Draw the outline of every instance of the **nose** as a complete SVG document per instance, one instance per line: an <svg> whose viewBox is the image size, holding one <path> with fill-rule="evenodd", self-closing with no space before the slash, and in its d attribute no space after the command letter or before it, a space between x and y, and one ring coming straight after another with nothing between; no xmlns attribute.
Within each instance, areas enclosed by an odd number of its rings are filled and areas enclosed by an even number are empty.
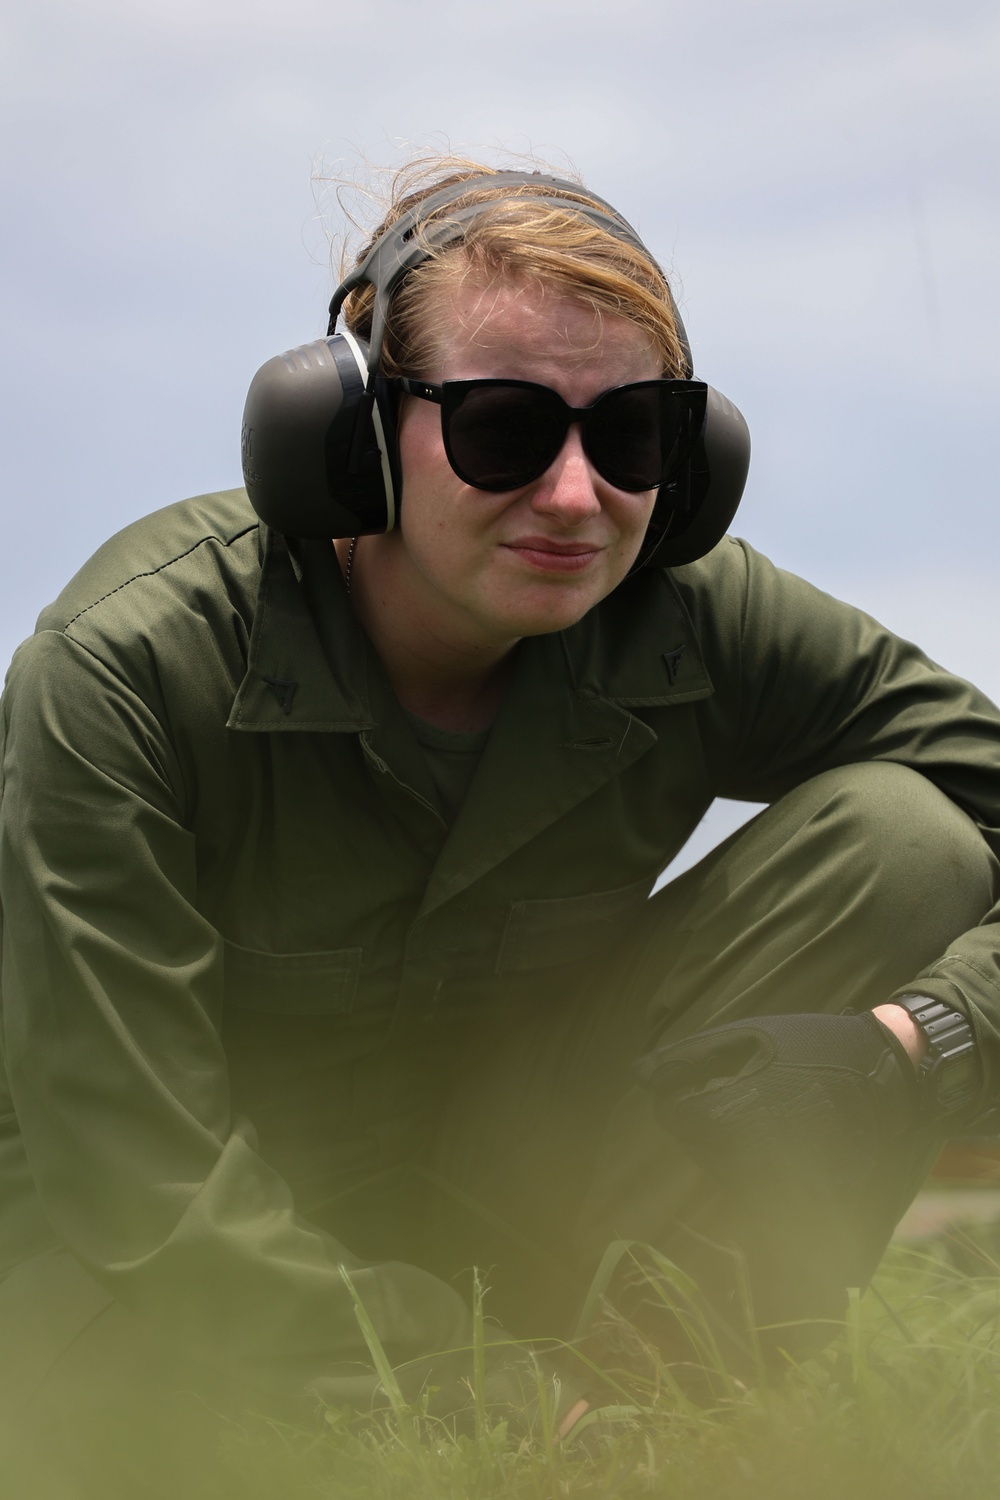
<svg viewBox="0 0 1000 1500"><path fill-rule="evenodd" d="M583 448L579 424L574 422L569 429L562 447L550 466L535 484L531 499L532 509L557 519L565 526L574 526L601 512L602 507L595 488L595 473Z"/></svg>

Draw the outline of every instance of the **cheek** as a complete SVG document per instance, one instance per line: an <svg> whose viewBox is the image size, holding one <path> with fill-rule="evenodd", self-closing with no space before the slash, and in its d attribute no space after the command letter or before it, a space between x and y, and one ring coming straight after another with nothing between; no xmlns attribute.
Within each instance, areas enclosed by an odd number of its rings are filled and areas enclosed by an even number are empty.
<svg viewBox="0 0 1000 1500"><path fill-rule="evenodd" d="M423 412L401 422L399 433L399 455L402 480L401 529L405 537L414 543L440 524L439 507L450 470L441 443L439 426L435 425L436 407L427 412L432 421L423 420Z"/></svg>
<svg viewBox="0 0 1000 1500"><path fill-rule="evenodd" d="M447 462L441 437L440 420L437 407L414 398L404 398L398 425L397 436L400 464L404 486L418 488L422 476L442 461Z"/></svg>
<svg viewBox="0 0 1000 1500"><path fill-rule="evenodd" d="M622 496L615 516L624 544L631 546L640 545L650 521L655 507L657 492L651 491L640 494Z"/></svg>
<svg viewBox="0 0 1000 1500"><path fill-rule="evenodd" d="M441 437L439 408L413 399L413 409L400 419L399 448L402 483L401 530L411 552L425 554L430 547L442 558L445 552L456 553L472 545L486 533L501 502L491 503L495 498L467 487L453 471L447 458Z"/></svg>
<svg viewBox="0 0 1000 1500"><path fill-rule="evenodd" d="M400 457L402 473L402 499L400 521L402 544L412 563L421 574L440 583L467 555L473 524L472 508L465 501L464 488L451 469L441 444L439 428L427 432L427 424L414 424L400 434Z"/></svg>

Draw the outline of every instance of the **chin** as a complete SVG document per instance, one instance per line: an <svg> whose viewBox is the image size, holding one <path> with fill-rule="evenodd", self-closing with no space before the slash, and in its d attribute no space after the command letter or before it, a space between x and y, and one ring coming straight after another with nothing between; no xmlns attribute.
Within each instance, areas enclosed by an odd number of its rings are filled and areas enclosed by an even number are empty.
<svg viewBox="0 0 1000 1500"><path fill-rule="evenodd" d="M544 609L527 609L511 613L508 617L510 632L519 638L554 633L571 627L577 623L606 595L573 600L565 599L560 601L558 607L554 605Z"/></svg>

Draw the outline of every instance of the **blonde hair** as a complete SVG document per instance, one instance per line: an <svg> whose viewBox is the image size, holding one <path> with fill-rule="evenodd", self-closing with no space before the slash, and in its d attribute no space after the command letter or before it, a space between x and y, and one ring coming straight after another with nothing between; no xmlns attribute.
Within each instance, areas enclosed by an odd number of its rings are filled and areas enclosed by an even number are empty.
<svg viewBox="0 0 1000 1500"><path fill-rule="evenodd" d="M554 190L543 182L528 181L518 187L477 185L439 211L444 216L463 204L496 202L496 207L471 221L460 240L438 249L428 245L428 258L406 275L391 300L380 366L385 375L424 375L431 367L435 351L435 324L427 312L436 296L469 281L485 287L499 281L529 282L560 293L592 309L597 317L612 315L629 319L646 332L662 359L664 375L681 377L688 374L686 353L678 333L672 300L660 269L648 254L589 219L544 201ZM470 179L496 175L498 170L463 158L439 157L414 161L394 175L388 212L354 263L359 264L376 240L403 215L440 189ZM374 289L368 284L349 292L342 311L347 328L361 338L371 339ZM558 196L607 211L581 186L558 190Z"/></svg>

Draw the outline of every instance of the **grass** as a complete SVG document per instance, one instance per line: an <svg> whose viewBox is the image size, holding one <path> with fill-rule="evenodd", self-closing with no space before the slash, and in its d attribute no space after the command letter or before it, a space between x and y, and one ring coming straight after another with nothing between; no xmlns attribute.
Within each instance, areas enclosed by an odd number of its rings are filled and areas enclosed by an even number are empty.
<svg viewBox="0 0 1000 1500"><path fill-rule="evenodd" d="M559 1500L563 1497L667 1497L671 1500L828 1500L933 1500L960 1495L966 1500L1000 1495L1000 1237L996 1230L954 1231L919 1249L893 1245L870 1291L853 1298L830 1346L818 1357L784 1364L767 1379L739 1378L723 1363L710 1322L691 1287L662 1268L655 1293L686 1316L704 1375L692 1380L693 1365L668 1366L632 1332L617 1347L631 1351L632 1374L613 1371L612 1404L586 1416L563 1445L553 1441L552 1387L539 1376L540 1413L531 1432L517 1431L491 1411L483 1398L482 1308L478 1308L476 1344L470 1355L470 1417L464 1432L407 1405L369 1325L369 1343L386 1391L386 1408L376 1416L329 1410L311 1432L260 1422L226 1432L223 1456L233 1495L245 1500ZM366 1329L364 1307L356 1302L359 1324Z"/></svg>

